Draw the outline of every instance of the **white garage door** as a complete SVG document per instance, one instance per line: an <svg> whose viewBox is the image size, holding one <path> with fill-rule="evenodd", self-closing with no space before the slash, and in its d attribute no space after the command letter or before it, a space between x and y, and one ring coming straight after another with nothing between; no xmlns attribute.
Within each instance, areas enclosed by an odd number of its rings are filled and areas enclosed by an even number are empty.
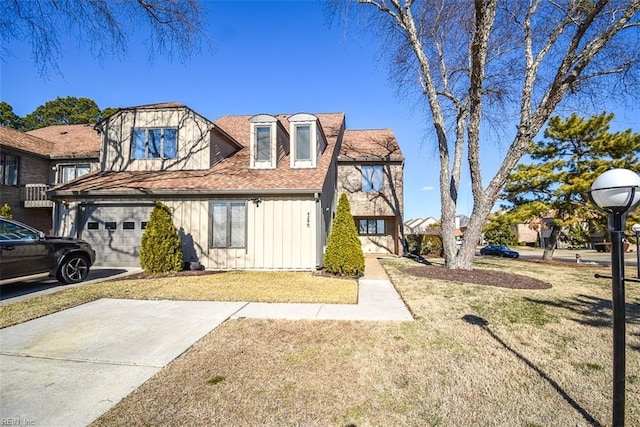
<svg viewBox="0 0 640 427"><path fill-rule="evenodd" d="M153 208L153 205L86 205L81 207L81 238L88 241L96 252L96 265L114 267L139 267L139 254L141 238Z"/></svg>

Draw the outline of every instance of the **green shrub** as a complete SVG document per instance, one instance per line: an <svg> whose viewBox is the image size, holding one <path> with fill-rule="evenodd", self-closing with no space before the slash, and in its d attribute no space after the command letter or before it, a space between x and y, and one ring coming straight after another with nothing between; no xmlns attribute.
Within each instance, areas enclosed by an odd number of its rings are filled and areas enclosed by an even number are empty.
<svg viewBox="0 0 640 427"><path fill-rule="evenodd" d="M324 266L326 271L330 273L345 276L361 276L364 272L364 257L361 244L353 218L350 211L349 202L347 196L343 192L338 202L336 215L333 221L324 258Z"/></svg>
<svg viewBox="0 0 640 427"><path fill-rule="evenodd" d="M433 234L410 234L405 236L406 238L409 252L416 255L422 255L443 256L443 246L441 238L437 235Z"/></svg>
<svg viewBox="0 0 640 427"><path fill-rule="evenodd" d="M168 207L161 202L157 201L152 212L146 228L141 240L140 260L140 264L144 271L151 273L158 273L177 272L183 270L183 256L180 239L176 228L173 223L172 215Z"/></svg>
<svg viewBox="0 0 640 427"><path fill-rule="evenodd" d="M12 211L10 206L6 203L1 207L0 208L0 217L7 219L13 219Z"/></svg>

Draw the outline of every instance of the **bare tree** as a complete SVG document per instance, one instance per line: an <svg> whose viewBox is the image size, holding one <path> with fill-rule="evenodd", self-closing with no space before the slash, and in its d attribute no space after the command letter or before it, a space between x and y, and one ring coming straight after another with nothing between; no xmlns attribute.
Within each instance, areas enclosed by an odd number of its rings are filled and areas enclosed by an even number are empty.
<svg viewBox="0 0 640 427"><path fill-rule="evenodd" d="M46 76L52 72L60 72L58 62L65 50L64 37L69 34L94 55L95 59L102 60L106 55L121 56L125 53L129 36L142 28L149 30L145 41L150 61L158 53L182 60L200 49L202 41L209 42L204 32L205 15L196 0L30 0L2 0L0 4L0 39L2 43L0 50L3 59L12 54L7 47L9 40L26 40L31 46L32 56L41 76Z"/></svg>
<svg viewBox="0 0 640 427"><path fill-rule="evenodd" d="M569 102L574 96L607 96L614 88L618 96L630 97L629 85L636 84L640 46L637 35L640 0L395 0L357 0L372 11L371 17L381 24L382 33L392 46L394 70L413 85L417 82L426 102L437 140L440 164L440 184L442 215L442 234L446 266L470 270L483 225L511 171L524 154L549 117L562 102ZM496 174L484 186L480 163L480 143L492 115L514 120L516 130ZM456 207L465 152L472 184L473 208L462 247L457 251L454 235Z"/></svg>

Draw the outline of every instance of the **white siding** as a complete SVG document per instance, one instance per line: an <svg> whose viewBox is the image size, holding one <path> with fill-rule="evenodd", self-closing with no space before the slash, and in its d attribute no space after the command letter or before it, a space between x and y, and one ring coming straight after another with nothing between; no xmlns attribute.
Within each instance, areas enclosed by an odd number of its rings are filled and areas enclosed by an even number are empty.
<svg viewBox="0 0 640 427"><path fill-rule="evenodd" d="M209 269L235 269L314 270L316 266L316 221L315 214L316 204L312 195L307 198L285 198L263 199L258 206L252 201L247 201L246 248L232 249L210 248L207 257L202 257L201 261ZM199 244L209 246L209 226L207 222L205 231L198 234ZM307 226L307 215L309 219Z"/></svg>
<svg viewBox="0 0 640 427"><path fill-rule="evenodd" d="M232 270L240 269L289 270L316 270L321 244L317 239L323 236L316 231L321 219L317 214L318 204L312 194L307 196L262 199L258 206L251 199L246 202L247 213L246 230L246 248L232 249L210 248L210 226L209 206L212 199L190 200L161 200L171 209L174 223L182 240L184 258L186 262L199 261L208 269ZM116 207L110 207L94 214L96 220L103 222L109 216L108 221L117 221L119 230L122 222L130 217L133 211L141 212L141 205L120 205ZM76 236L75 224L86 221L87 217L77 218L77 206L73 203L68 208L60 209L60 219L58 226L63 235ZM127 253L130 258L126 265L138 265L137 255L139 246L129 242ZM96 245L115 251L120 243L92 241ZM100 233L108 235L110 239L124 233L105 232L101 230ZM102 255L102 264L109 265L110 258ZM120 266L125 265L123 257L117 260ZM142 218L136 218L136 230Z"/></svg>
<svg viewBox="0 0 640 427"><path fill-rule="evenodd" d="M106 122L103 128L103 141L101 157L101 171L149 171L172 170L195 170L208 169L210 165L210 132L209 123L189 109L185 108L130 111L125 110L117 114ZM131 159L131 137L133 128L178 128L177 157L173 159Z"/></svg>

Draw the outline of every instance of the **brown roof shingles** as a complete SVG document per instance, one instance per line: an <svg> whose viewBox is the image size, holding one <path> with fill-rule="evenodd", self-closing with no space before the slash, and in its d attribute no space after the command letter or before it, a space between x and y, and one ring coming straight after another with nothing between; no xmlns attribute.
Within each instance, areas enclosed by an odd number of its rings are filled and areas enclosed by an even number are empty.
<svg viewBox="0 0 640 427"><path fill-rule="evenodd" d="M54 149L54 143L50 141L42 139L32 135L29 135L19 131L5 127L0 127L0 145L28 152L46 157L49 156Z"/></svg>
<svg viewBox="0 0 640 427"><path fill-rule="evenodd" d="M397 141L393 133L390 129L376 129L372 130L346 130L344 136L339 158L339 160L404 160L403 156Z"/></svg>
<svg viewBox="0 0 640 427"><path fill-rule="evenodd" d="M249 149L250 127L249 116L226 116L214 121L214 124L244 147L231 156L218 163L208 170L194 171L117 172L91 173L80 178L67 185L63 184L55 189L57 195L70 195L76 193L95 192L105 194L122 194L128 192L175 192L196 193L241 192L253 193L272 190L277 191L302 192L321 191L344 123L344 113L316 114L327 139L327 147L319 160L316 168L300 169L291 169L289 156L284 157L275 169L250 169ZM288 127L287 115L278 117Z"/></svg>
<svg viewBox="0 0 640 427"><path fill-rule="evenodd" d="M27 132L27 135L34 136L49 141L53 143L51 150L48 154L52 156L75 156L84 155L97 158L99 154L101 141L100 136L92 124L77 124L73 125L55 125L42 128Z"/></svg>

